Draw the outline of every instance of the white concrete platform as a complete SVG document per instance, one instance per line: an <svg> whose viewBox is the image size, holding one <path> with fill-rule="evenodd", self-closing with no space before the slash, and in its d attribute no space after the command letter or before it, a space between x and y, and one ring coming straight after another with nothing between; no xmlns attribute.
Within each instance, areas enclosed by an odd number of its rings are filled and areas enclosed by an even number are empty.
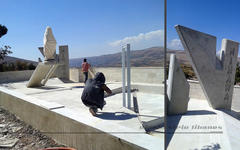
<svg viewBox="0 0 240 150"><path fill-rule="evenodd" d="M90 127L92 127L110 135L115 136L120 139L124 140L134 145L135 149L163 149L164 143L164 138L163 127L147 134L141 125L138 119L137 114L132 111L122 107L122 94L118 94L105 98L106 104L102 111L99 110L97 117L93 117L89 112L88 108L83 105L81 100L81 96L83 89L83 84L77 83L64 83L57 79L50 79L46 85L47 86L36 88L27 88L26 86L27 82L20 82L16 83L2 84L2 89L7 89L16 93L24 95L30 99L30 102L34 104L40 105L44 108L69 118L73 119L78 122L82 123ZM143 121L149 121L163 117L164 113L164 96L159 94L152 94L139 91L137 92L137 96L140 114ZM108 83L107 85L112 89L121 87L121 83ZM54 132L59 132L55 130Z"/></svg>
<svg viewBox="0 0 240 150"><path fill-rule="evenodd" d="M177 115L168 117L167 130L167 139L168 150L174 150L180 147L184 149L192 150L209 149L238 150L240 146L240 120L233 116L233 112L226 112L219 110L215 110L211 108L208 104L206 100L190 99L188 108L188 112L184 115Z"/></svg>

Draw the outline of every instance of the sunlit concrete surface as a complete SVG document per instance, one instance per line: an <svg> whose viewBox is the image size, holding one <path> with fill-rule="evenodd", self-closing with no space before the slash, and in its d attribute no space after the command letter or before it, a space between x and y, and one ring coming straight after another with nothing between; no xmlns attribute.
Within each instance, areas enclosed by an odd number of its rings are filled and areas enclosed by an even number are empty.
<svg viewBox="0 0 240 150"><path fill-rule="evenodd" d="M176 115L168 117L167 140L168 150L174 150L180 147L184 149L198 150L205 149L225 149L238 150L240 146L240 143L236 141L240 141L240 120L236 116L233 111L229 111L215 110L210 107L206 100L190 99L188 108L188 112L184 115Z"/></svg>
<svg viewBox="0 0 240 150"><path fill-rule="evenodd" d="M122 107L122 93L113 95L105 98L106 104L103 110L99 110L97 117L93 117L89 112L88 108L84 106L81 100L81 96L83 89L84 84L80 83L64 83L60 80L55 78L56 79L51 79L47 82L46 86L37 88L27 88L26 86L27 82L20 82L4 84L1 84L1 86L15 92L24 94L24 95L32 97L36 99L42 103L51 102L47 104L50 110L63 115L67 117L72 115L68 112L70 111L75 114L79 114L78 117L79 122L88 120L89 124L86 125L99 129L104 132L117 137L135 145L139 146L139 149L163 149L164 142L164 138L163 127L160 128L147 134L142 126L136 113L126 108ZM160 94L149 93L144 90L137 91L137 97L140 115L140 120L145 121L149 121L161 118L164 114L164 96ZM106 85L112 89L121 88L121 83L116 83L112 82ZM149 87L152 84L148 84ZM154 84L153 87L157 87Z"/></svg>

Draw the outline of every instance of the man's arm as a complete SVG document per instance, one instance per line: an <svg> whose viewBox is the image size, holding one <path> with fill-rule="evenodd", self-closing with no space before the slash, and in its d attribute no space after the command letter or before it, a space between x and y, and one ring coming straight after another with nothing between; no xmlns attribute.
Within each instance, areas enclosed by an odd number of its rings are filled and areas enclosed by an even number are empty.
<svg viewBox="0 0 240 150"><path fill-rule="evenodd" d="M83 73L83 69L84 65L82 62L81 69Z"/></svg>
<svg viewBox="0 0 240 150"><path fill-rule="evenodd" d="M112 94L112 91L104 84L103 86L102 84L102 89L108 93L108 94Z"/></svg>

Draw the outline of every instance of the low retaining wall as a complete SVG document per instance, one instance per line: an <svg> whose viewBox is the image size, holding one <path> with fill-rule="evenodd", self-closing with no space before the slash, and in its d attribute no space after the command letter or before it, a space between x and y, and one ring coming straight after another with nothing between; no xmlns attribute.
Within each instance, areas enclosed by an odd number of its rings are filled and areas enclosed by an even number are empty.
<svg viewBox="0 0 240 150"><path fill-rule="evenodd" d="M160 139L156 139L149 135L145 134L144 135L122 134L106 133L100 128L106 128L106 125L98 123L96 129L94 126L95 122L94 121L95 117L87 118L82 114L77 113L72 110L65 108L49 110L47 106L52 106L51 102L42 101L33 97L24 95L24 94L12 91L5 88L0 88L0 105L12 113L16 115L22 120L28 124L39 130L45 134L53 138L57 141L61 143L78 149L79 150L123 150L121 149L128 150L151 149L156 149L156 146ZM122 127L114 125L111 125L113 129L119 129L119 131L127 131ZM154 143L155 148L149 143Z"/></svg>
<svg viewBox="0 0 240 150"><path fill-rule="evenodd" d="M12 82L16 82L29 80L31 76L34 71L35 70L25 70L23 71L14 71L4 72L0 72L0 83Z"/></svg>
<svg viewBox="0 0 240 150"><path fill-rule="evenodd" d="M147 83L161 84L164 80L164 71L163 67L131 67L131 80L132 82ZM121 82L122 80L122 68L120 67L108 67L104 68L94 68L94 71L97 72L103 72L106 78L106 81L109 82ZM79 68L70 68L70 80L77 82L83 82L84 79L83 74ZM89 77L91 78L91 76L89 73Z"/></svg>
<svg viewBox="0 0 240 150"><path fill-rule="evenodd" d="M132 89L137 89L141 92L154 94L159 94L164 95L164 84L151 84L137 83L133 83L131 86Z"/></svg>

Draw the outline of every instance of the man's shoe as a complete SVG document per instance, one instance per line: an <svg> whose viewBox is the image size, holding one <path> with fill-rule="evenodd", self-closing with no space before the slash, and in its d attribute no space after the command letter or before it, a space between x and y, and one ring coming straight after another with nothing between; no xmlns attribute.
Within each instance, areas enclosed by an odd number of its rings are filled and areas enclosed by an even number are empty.
<svg viewBox="0 0 240 150"><path fill-rule="evenodd" d="M94 116L98 115L96 114L96 110L93 108L89 108L90 113Z"/></svg>

